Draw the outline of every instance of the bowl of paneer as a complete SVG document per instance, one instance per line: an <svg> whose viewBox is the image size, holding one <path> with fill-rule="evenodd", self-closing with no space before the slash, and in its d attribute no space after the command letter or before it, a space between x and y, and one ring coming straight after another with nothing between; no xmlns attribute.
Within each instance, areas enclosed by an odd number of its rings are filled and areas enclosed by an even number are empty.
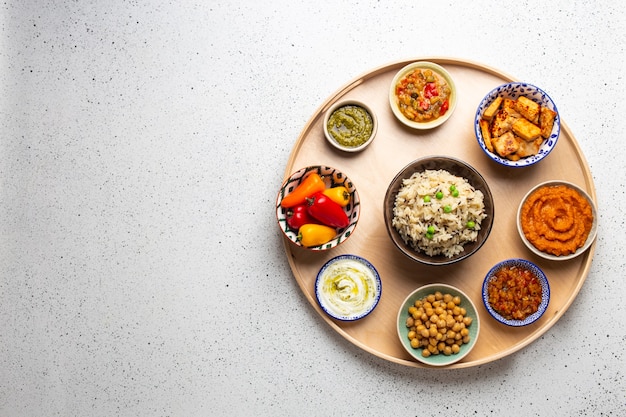
<svg viewBox="0 0 626 417"><path fill-rule="evenodd" d="M486 155L499 164L512 167L525 167L535 164L547 157L557 144L560 132L560 119L556 104L546 92L540 88L531 84L522 82L511 82L499 86L490 91L480 102L476 111L474 125L475 135L479 145Z"/></svg>

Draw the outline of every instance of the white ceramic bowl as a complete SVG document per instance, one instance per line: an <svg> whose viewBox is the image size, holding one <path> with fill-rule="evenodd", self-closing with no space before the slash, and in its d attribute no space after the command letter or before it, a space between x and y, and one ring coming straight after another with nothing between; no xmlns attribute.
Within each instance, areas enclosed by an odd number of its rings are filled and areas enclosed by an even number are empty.
<svg viewBox="0 0 626 417"><path fill-rule="evenodd" d="M513 82L498 86L488 93L481 101L478 106L475 116L474 125L475 135L479 145L486 155L496 162L503 165L511 167L526 167L534 164L542 160L553 150L557 143L560 132L560 118L555 102L541 89L531 84L519 82ZM485 144L479 123L485 110L498 97L516 99L521 96L525 96L533 101L554 111L557 113L550 136L544 140L537 154L520 159L516 161L510 160L490 151Z"/></svg>
<svg viewBox="0 0 626 417"><path fill-rule="evenodd" d="M376 136L378 125L377 117L369 105L357 100L350 99L334 103L325 113L323 122L324 134L327 140L333 147L346 152L358 152L363 150L368 146L369 146ZM350 106L359 107L365 111L371 120L371 133L366 141L357 146L347 146L340 143L334 138L329 128L329 122L330 118L334 112L346 106ZM348 118L347 122L352 122L355 118ZM356 132L360 133L361 129L355 127Z"/></svg>
<svg viewBox="0 0 626 417"><path fill-rule="evenodd" d="M414 129L431 129L441 125L452 116L457 104L457 90L454 81L448 72L441 65L426 61L419 61L407 65L400 70L394 77L390 86L389 95L390 106L393 113L400 122ZM429 69L438 74L446 81L451 90L448 109L445 114L433 120L424 122L419 122L408 119L400 110L398 104L398 99L396 93L396 86L401 79L418 68L425 69Z"/></svg>
<svg viewBox="0 0 626 417"><path fill-rule="evenodd" d="M531 324L538 320L545 312L548 306L550 298L550 287L545 273L536 265L528 260L520 259L508 259L497 264L490 269L483 282L482 291L482 297L485 307L491 316L500 323L513 327L519 327ZM489 284L495 277L495 275L500 269L512 266L528 270L538 279L542 289L542 299L537 311L521 320L511 319L505 318L493 308L489 302L488 289Z"/></svg>
<svg viewBox="0 0 626 417"><path fill-rule="evenodd" d="M382 294L382 282L379 274L375 267L367 260L356 255L344 254L330 260L322 267L317 275L315 283L315 293L319 305L325 313L336 320L345 321L353 321L361 319L370 314L377 306Z"/></svg>
<svg viewBox="0 0 626 417"><path fill-rule="evenodd" d="M276 199L276 215L279 227L286 238L295 245L309 250L318 251L333 249L348 239L353 233L359 220L360 212L360 199L355 185L346 174L339 170L328 166L316 165L303 168L291 174L283 183ZM281 206L281 202L284 197L291 192L312 172L314 172L321 176L328 188L342 185L346 187L350 194L350 202L343 208L351 222L348 226L342 229L337 229L337 235L330 241L324 244L317 246L306 247L302 245L298 238L298 231L290 228L287 222L288 209Z"/></svg>
<svg viewBox="0 0 626 417"><path fill-rule="evenodd" d="M477 310L471 299L465 293L459 289L450 285L437 283L423 286L417 289L407 296L401 305L397 317L397 332L401 343L403 347L414 359L425 364L433 366L445 366L458 362L468 355L474 347L478 338L480 330L480 322ZM409 329L406 324L406 320L409 316L408 311L409 307L413 306L416 300L422 299L430 294L433 294L438 291L444 294L448 293L454 296L458 296L462 299L460 306L466 309L465 317L470 317L472 321L471 325L467 328L469 331L470 339L469 343L460 345L460 352L447 356L441 353L427 357L423 357L421 353L423 349L417 348L413 348L408 337Z"/></svg>
<svg viewBox="0 0 626 417"><path fill-rule="evenodd" d="M517 227L520 237L525 245L531 252L540 257L553 261L562 261L571 259L576 257L587 251L596 238L598 222L596 205L587 192L577 185L570 182L559 180L553 180L540 183L527 192L522 199L518 208L516 217L517 221ZM522 227L522 220L521 215L523 206L532 193L543 187L557 186L562 185L570 188L576 191L587 200L591 208L593 218L593 222L585 243L574 252L567 255L558 256L544 252L536 248L526 237Z"/></svg>

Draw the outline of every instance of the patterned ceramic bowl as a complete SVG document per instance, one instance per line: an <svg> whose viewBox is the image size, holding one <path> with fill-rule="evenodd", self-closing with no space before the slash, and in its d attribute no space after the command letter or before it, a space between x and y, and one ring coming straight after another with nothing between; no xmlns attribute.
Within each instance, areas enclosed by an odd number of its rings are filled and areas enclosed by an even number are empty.
<svg viewBox="0 0 626 417"><path fill-rule="evenodd" d="M488 272L484 280L482 288L482 297L485 307L489 313L494 319L503 324L514 327L519 327L531 324L538 320L545 312L548 306L550 297L550 287L546 275L538 266L531 262L523 259L508 259L497 264ZM541 299L535 312L521 319L516 319L503 316L490 301L489 287L497 278L496 274L504 268L515 268L519 271L526 271L536 278L538 284L541 290ZM514 290L509 288L503 288L504 294L511 294L513 297ZM529 287L527 282L525 288Z"/></svg>
<svg viewBox="0 0 626 417"><path fill-rule="evenodd" d="M327 166L314 165L306 167L299 170L290 175L284 182L277 196L276 203L276 215L279 227L286 238L295 245L301 247L311 250L320 251L332 249L347 240L353 233L359 220L360 212L360 199L355 185L345 174L337 169ZM327 188L342 186L346 187L350 195L350 202L343 208L349 219L349 226L338 230L334 238L327 242L319 245L305 247L301 242L299 238L299 231L288 226L288 218L290 215L290 209L281 206L281 202L284 197L292 192L310 173L315 173L321 176Z"/></svg>
<svg viewBox="0 0 626 417"><path fill-rule="evenodd" d="M544 159L556 146L560 131L560 117L556 105L546 92L535 86L527 83L515 82L511 82L497 87L487 94L482 100L478 106L475 116L474 126L475 134L479 145L484 152L493 160L503 165L511 167L524 167L532 165ZM489 149L485 141L480 124L486 109L498 98L505 98L516 99L523 96L557 113L554 122L547 138L545 138L539 147L537 153L514 160L499 155L495 150Z"/></svg>
<svg viewBox="0 0 626 417"><path fill-rule="evenodd" d="M449 285L443 284L429 284L417 289L407 296L400 308L397 317L397 332L401 343L403 347L414 359L425 364L433 366L445 366L458 362L468 355L474 347L479 336L480 328L479 316L476 308L471 299L463 292L459 289ZM409 308L415 306L415 302L431 294L434 294L439 291L442 295L447 294L460 297L461 302L459 306L466 310L464 317L472 319L470 326L466 326L469 335L469 339L468 343L457 344L460 349L458 353L448 354L442 353L432 354L426 357L422 354L424 347L412 347L409 335L411 329L408 325L407 320L409 317Z"/></svg>
<svg viewBox="0 0 626 417"><path fill-rule="evenodd" d="M319 305L325 313L336 320L345 321L353 321L362 319L371 313L376 307L381 297L382 291L382 282L377 270L369 261L356 255L344 254L331 259L320 269L315 282L315 294Z"/></svg>

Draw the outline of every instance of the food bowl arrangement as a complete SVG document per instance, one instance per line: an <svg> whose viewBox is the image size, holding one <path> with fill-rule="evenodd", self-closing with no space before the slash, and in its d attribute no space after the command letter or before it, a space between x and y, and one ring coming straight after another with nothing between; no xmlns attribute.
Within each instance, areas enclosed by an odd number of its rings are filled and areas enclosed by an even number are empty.
<svg viewBox="0 0 626 417"><path fill-rule="evenodd" d="M449 119L456 108L457 100L457 91L454 81L448 72L440 65L426 61L419 61L407 65L397 72L391 83L389 93L389 101L393 113L399 121L405 125L414 129L431 129L439 126Z"/></svg>
<svg viewBox="0 0 626 417"><path fill-rule="evenodd" d="M297 246L316 251L320 251L332 249L344 242L353 234L360 216L360 199L355 185L345 173L335 168L321 165L316 165L303 168L291 174L283 183L276 199L276 215L279 227L286 238L292 243Z"/></svg>
<svg viewBox="0 0 626 417"><path fill-rule="evenodd" d="M482 296L485 307L491 316L499 322L508 326L517 327L529 325L537 321L545 312L548 306L550 298L550 287L545 273L536 265L528 260L520 259L509 259L498 263L492 267L485 277L482 288Z"/></svg>
<svg viewBox="0 0 626 417"><path fill-rule="evenodd" d="M444 284L430 284L421 287L409 294L401 305L397 317L397 332L401 343L404 348L415 360L431 366L444 366L452 364L461 360L471 352L478 338L480 330L480 322L476 307L468 296L458 288Z"/></svg>
<svg viewBox="0 0 626 417"><path fill-rule="evenodd" d="M569 260L578 256L587 251L597 236L597 210L594 202L587 192L580 187L570 182L559 180L551 180L539 184L532 188L522 199L517 212L517 226L519 234L526 247L536 255L548 260L557 261Z"/></svg>
<svg viewBox="0 0 626 417"><path fill-rule="evenodd" d="M378 126L377 116L368 105L360 101L351 99L337 102L334 104L325 112L323 125L324 127L324 134L327 140L333 147L346 152L358 152L364 150L374 139L376 135Z"/></svg>
<svg viewBox="0 0 626 417"><path fill-rule="evenodd" d="M498 86L488 93L479 103L475 116L474 125L475 135L482 150L493 160L503 165L511 167L526 167L534 164L545 158L556 146L560 132L560 117L555 103L545 91L531 84L518 82L512 82Z"/></svg>
<svg viewBox="0 0 626 417"><path fill-rule="evenodd" d="M370 314L377 306L382 293L382 284L380 276L376 269L370 262L363 258L355 255L345 254L336 257L330 260L322 267L317 275L315 283L315 294L319 305L325 313L336 320L345 321L353 321L361 319Z"/></svg>
<svg viewBox="0 0 626 417"><path fill-rule="evenodd" d="M465 259L477 252L487 239L492 229L495 213L493 196L486 181L478 171L468 164L458 159L444 156L429 156L411 162L396 175L389 185L385 194L383 211L386 228L389 236L397 248L410 259L428 265L448 265Z"/></svg>

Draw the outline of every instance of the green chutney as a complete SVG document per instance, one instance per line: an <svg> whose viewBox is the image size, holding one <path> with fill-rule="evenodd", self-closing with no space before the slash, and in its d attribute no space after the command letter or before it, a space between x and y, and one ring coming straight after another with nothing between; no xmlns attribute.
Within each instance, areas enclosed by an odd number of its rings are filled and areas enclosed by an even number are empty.
<svg viewBox="0 0 626 417"><path fill-rule="evenodd" d="M365 143L371 137L373 129L373 121L371 115L362 107L355 105L345 105L335 110L329 118L327 125L328 132L340 145L348 147L357 147Z"/></svg>

